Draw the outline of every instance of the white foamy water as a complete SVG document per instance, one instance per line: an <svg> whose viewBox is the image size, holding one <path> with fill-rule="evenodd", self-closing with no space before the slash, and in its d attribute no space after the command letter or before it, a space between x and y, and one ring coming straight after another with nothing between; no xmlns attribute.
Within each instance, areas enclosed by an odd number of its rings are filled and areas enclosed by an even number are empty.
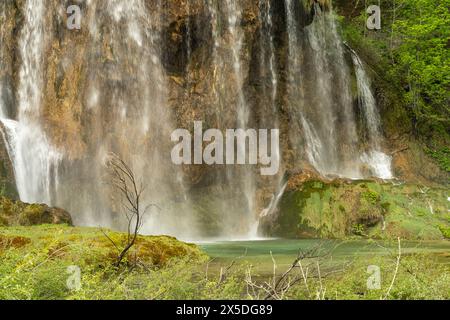
<svg viewBox="0 0 450 320"><path fill-rule="evenodd" d="M364 153L361 157L361 161L369 166L372 171L373 176L376 177L387 180L393 179L394 177L392 173L391 163L392 159L391 157L382 152L376 151L371 151L368 153Z"/></svg>
<svg viewBox="0 0 450 320"><path fill-rule="evenodd" d="M383 143L383 135L381 131L381 118L376 104L376 100L372 91L370 80L365 70L362 62L356 53L352 53L352 56L356 73L360 108L364 116L366 126L369 151L365 152L361 157L361 160L371 168L374 176L383 179L393 179L392 168L391 169L392 158L380 150Z"/></svg>
<svg viewBox="0 0 450 320"><path fill-rule="evenodd" d="M20 35L19 46L22 62L19 72L18 101L18 121L8 119L3 105L1 115L1 120L5 129L3 133L11 161L13 165L17 188L21 199L26 202L32 202L53 204L53 191L57 188L58 167L62 158L62 154L52 147L41 127L39 118L40 112L43 78L43 69L44 61L43 50L45 43L44 23L45 1L37 0L28 0L25 5L24 18L24 26Z"/></svg>

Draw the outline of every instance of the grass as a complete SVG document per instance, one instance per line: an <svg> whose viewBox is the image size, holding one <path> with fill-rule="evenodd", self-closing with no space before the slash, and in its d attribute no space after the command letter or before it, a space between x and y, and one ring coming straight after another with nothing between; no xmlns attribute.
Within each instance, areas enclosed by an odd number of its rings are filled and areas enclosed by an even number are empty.
<svg viewBox="0 0 450 320"><path fill-rule="evenodd" d="M127 259L138 259L141 263L135 267L112 267L116 252L113 246L98 228L74 228L62 225L56 226L43 225L31 227L16 227L0 228L0 299L31 299L35 300L50 299L113 299L248 299L256 297L248 294L245 280L245 276L250 266L249 262L238 262L220 279L218 270L208 269L209 265L206 255L197 246L183 243L169 237L139 237L138 244ZM285 299L316 299L321 286L322 297L326 299L378 299L385 294L392 278L395 261L395 251L386 253L356 258L351 261L336 265L335 273L327 274L327 264L320 263L323 270L323 279L311 278L307 280L308 287L302 281L291 289ZM449 265L437 261L436 254L406 254L402 258L398 276L387 299L449 299ZM369 290L366 285L369 275L367 269L369 265L378 265L381 270L381 290ZM259 275L255 272L254 277L255 281L267 281L270 276L266 274ZM123 234L107 231L110 237L119 242ZM80 271L79 286L68 285L78 281L76 269ZM223 261L222 271L230 265L230 261ZM285 267L280 265L280 272Z"/></svg>
<svg viewBox="0 0 450 320"><path fill-rule="evenodd" d="M53 259L55 256L64 258L72 263L80 265L88 264L94 260L101 265L110 265L117 257L118 251L104 233L117 244L126 243L126 234L93 228L85 228L71 227L64 225L43 225L27 227L10 227L0 228L0 252L6 251L11 247L18 249L27 250L31 247L35 250L49 253L49 259ZM173 258L187 257L199 259L204 255L196 245L183 243L172 237L164 236L139 236L137 242L128 258L159 267L164 266Z"/></svg>

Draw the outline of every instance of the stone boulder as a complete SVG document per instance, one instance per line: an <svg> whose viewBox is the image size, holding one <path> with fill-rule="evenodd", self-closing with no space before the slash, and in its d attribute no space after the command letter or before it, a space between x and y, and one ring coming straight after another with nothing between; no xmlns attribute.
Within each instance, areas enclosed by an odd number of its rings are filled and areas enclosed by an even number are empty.
<svg viewBox="0 0 450 320"><path fill-rule="evenodd" d="M29 204L3 197L0 200L0 226L26 226L48 224L66 224L72 226L73 224L72 219L69 213L62 209L54 207L50 207L44 204Z"/></svg>

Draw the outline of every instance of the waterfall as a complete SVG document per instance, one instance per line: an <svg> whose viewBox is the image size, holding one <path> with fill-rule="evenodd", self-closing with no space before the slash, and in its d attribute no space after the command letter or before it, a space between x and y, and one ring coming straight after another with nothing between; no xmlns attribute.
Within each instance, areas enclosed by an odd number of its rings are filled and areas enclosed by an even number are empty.
<svg viewBox="0 0 450 320"><path fill-rule="evenodd" d="M376 100L372 92L370 80L366 73L362 62L355 52L352 52L352 57L355 69L357 81L359 106L364 117L366 127L367 139L369 150L361 155L361 160L365 163L372 169L374 176L384 179L391 179L393 178L391 166L391 157L382 152L381 148L383 137L381 130L381 119L376 104Z"/></svg>
<svg viewBox="0 0 450 320"><path fill-rule="evenodd" d="M356 78L358 84L359 100L368 126L367 131L371 141L369 148L361 151L360 145L364 143L358 135L356 118L351 91L351 71L346 60L343 42L339 34L336 21L333 12L323 12L318 4L314 5L315 16L314 21L300 34L298 25L301 21L296 20L295 14L296 10L295 3L291 0L285 0L289 48L289 105L290 115L294 121L294 134L290 134L293 144L299 145L299 150L304 151L308 162L322 175L328 175L346 177L356 179L365 177L364 166L370 166L374 176L382 178L391 178L390 169L390 159L380 151L380 145L381 137L379 116L367 77L361 63L356 63ZM303 134L303 141L299 136L300 130Z"/></svg>
<svg viewBox="0 0 450 320"><path fill-rule="evenodd" d="M356 73L358 92L359 104L365 120L367 128L367 132L368 142L374 149L379 149L381 142L382 138L381 129L381 123L380 116L376 107L376 101L371 89L370 81L364 69L362 62L356 54L352 54L352 58L353 60Z"/></svg>
<svg viewBox="0 0 450 320"><path fill-rule="evenodd" d="M243 86L244 82L241 59L241 52L243 40L243 36L241 31L238 27L241 17L241 10L237 6L236 0L226 0L227 8L228 31L231 39L230 42L232 53L232 63L234 71L234 75L236 82L238 98L237 105L237 109L238 113L237 118L237 124L239 128L246 128L248 120L249 113L243 90Z"/></svg>
<svg viewBox="0 0 450 320"><path fill-rule="evenodd" d="M41 202L52 204L53 200L52 193L57 188L58 176L58 168L62 155L50 145L39 123L42 89L43 82L42 71L44 57L43 53L45 42L44 27L45 1L35 0L28 0L25 5L24 18L24 26L21 33L19 44L20 54L22 62L19 72L19 84L17 96L18 106L18 121L7 119L5 110L2 110L2 121L4 129L3 135L6 139L8 152L13 165L17 188L21 199L27 202Z"/></svg>
<svg viewBox="0 0 450 320"><path fill-rule="evenodd" d="M244 35L241 26L241 6L236 0L227 0L221 5L217 2L209 0L207 4L211 20L212 37L213 45L212 67L214 71L214 79L213 83L215 102L214 108L216 112L218 128L222 130L237 128L247 129L249 125L250 110L244 92L245 73L244 64L248 65L248 58L243 49ZM214 192L214 196L220 199L215 210L224 224L222 233L226 236L242 239L256 237L257 216L255 198L256 190L254 170L251 166L229 167L225 169L225 173L218 172L215 178L217 184L221 186L219 193ZM226 118L228 105L231 91L235 94L233 98L233 108L235 112L233 117ZM225 70L233 75L234 83L224 84ZM226 36L221 35L218 29L225 27ZM245 146L235 151L239 153L246 153ZM235 203L230 203L230 199L234 199Z"/></svg>
<svg viewBox="0 0 450 320"><path fill-rule="evenodd" d="M264 209L260 215L262 217L266 217L272 215L277 208L279 203L282 198L282 197L284 194L288 184L286 181L281 187L279 191L275 194L273 194L270 202L268 207Z"/></svg>
<svg viewBox="0 0 450 320"><path fill-rule="evenodd" d="M240 14L241 10L236 5L236 0L227 0L228 10L228 17L229 31L232 37L233 65L238 88L238 99L237 128L248 129L249 119L250 113L244 93L244 83L243 72L241 62L241 54L243 38L242 32L237 27L241 19ZM257 229L252 228L257 222L255 203L256 188L253 168L251 166L242 168L242 174L239 174L239 179L246 199L248 212L246 213L247 219L247 228L249 228L243 236L252 237L256 237ZM238 146L237 153L245 154L247 147L245 146Z"/></svg>
<svg viewBox="0 0 450 320"><path fill-rule="evenodd" d="M353 116L352 103L350 92L350 71L346 63L343 51L343 43L338 34L335 18L332 13L323 12L316 6L316 19L306 30L308 43L306 48L311 58L313 79L318 90L316 93L319 97L307 99L316 103L309 107L315 109L306 111L305 117L310 126L314 126L315 137L307 138L309 144L316 138L320 139L320 144L315 155L315 162L319 165L315 168L324 175L336 175L354 178L361 177L358 167L348 155L356 152L355 148L358 144L358 140L355 121ZM310 131L306 128L306 132Z"/></svg>
<svg viewBox="0 0 450 320"><path fill-rule="evenodd" d="M323 175L334 174L343 174L337 139L337 105L334 100L333 91L333 79L335 73L331 63L345 64L336 58L336 48L334 35L329 35L329 28L333 21L326 15L319 16L307 30L300 33L300 26L301 22L297 13L297 2L290 0L285 0L288 40L288 94L289 114L293 121L290 139L297 148L300 158L306 153L308 162ZM306 88L312 84L317 90L311 93ZM330 58L335 58L334 62Z"/></svg>
<svg viewBox="0 0 450 320"><path fill-rule="evenodd" d="M390 158L383 153L383 137L380 118L368 76L360 59L354 55L350 66L334 14L323 11L316 4L314 17L300 1L288 0L278 3L271 0L237 1L197 0L173 8L171 2L135 0L88 1L83 8L83 24L81 32L65 30L63 4L50 0L27 0L22 3L23 22L18 30L17 60L6 63L9 47L4 45L6 28L0 30L0 65L5 71L0 71L0 129L13 166L20 199L29 202L42 202L64 208L70 212L76 225L101 226L123 229L124 222L119 203L105 181L107 174L104 164L109 152L114 152L127 162L146 186L143 206L155 204L159 209L147 213L142 232L150 234L171 234L188 240L202 235L244 239L257 237L258 217L274 212L286 187L284 171L314 167L321 175L361 178L371 175L391 179ZM185 121L204 120L210 129L281 129L283 153L278 150L276 156L287 155L277 176L270 178L258 177L256 167L248 165L186 168L174 165L170 158L172 131L181 127L189 129L192 124ZM352 90L352 66L355 70L360 112L365 128L359 130ZM1 2L0 23L5 23L7 3ZM6 75L18 74L14 89ZM168 66L167 59L184 60L171 62L177 67Z"/></svg>
<svg viewBox="0 0 450 320"><path fill-rule="evenodd" d="M136 175L146 185L146 190L143 205L155 204L162 211L154 210L146 213L143 232L151 234L158 233L175 234L181 237L191 237L197 233L195 223L190 215L189 202L184 185L181 169L173 165L170 158L170 134L176 127L167 105L167 88L166 77L160 58L163 49L158 46L161 36L159 31L154 29L154 24L161 20L162 6L159 2L153 12L149 12L144 0L116 0L98 3L91 18L92 41L88 48L87 65L93 69L89 81L90 87L94 88L87 102L91 110L90 129L86 156L81 162L80 169L87 178L94 177L94 185L84 190L82 199L63 199L77 212L84 212L80 223L90 225L98 223L114 226L118 222L111 214L111 208L109 195L103 192L105 171L103 164L105 155L111 151L117 154L133 167ZM104 37L109 41L105 44L112 51L108 61L101 61L102 54L98 51L105 43ZM80 186L69 184L61 196ZM108 113L101 112L108 105Z"/></svg>
<svg viewBox="0 0 450 320"><path fill-rule="evenodd" d="M275 117L274 122L277 123L276 105L276 101L278 90L278 81L276 59L273 30L274 29L272 16L270 0L259 0L259 7L260 11L259 18L261 24L260 33L260 67L263 71L263 77L267 72L270 79L269 97L271 106L270 110ZM267 91L265 85L263 91ZM265 98L268 94L264 94Z"/></svg>

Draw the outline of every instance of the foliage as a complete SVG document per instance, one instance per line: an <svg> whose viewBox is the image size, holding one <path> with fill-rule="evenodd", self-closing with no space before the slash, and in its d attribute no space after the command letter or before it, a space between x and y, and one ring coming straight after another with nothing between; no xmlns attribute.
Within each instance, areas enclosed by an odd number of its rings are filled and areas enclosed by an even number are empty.
<svg viewBox="0 0 450 320"><path fill-rule="evenodd" d="M114 260L114 255L109 255L108 242L104 242L100 232L96 229L72 228L57 226L40 226L36 227L0 228L0 299L86 299L90 300L109 299L252 299L247 290L246 273L250 267L245 260L239 261L229 270L227 261L217 262L217 266L210 266L202 254L196 258L186 255L174 256L163 265L141 264L133 268L115 268L110 262ZM320 262L322 278L317 278L317 271L310 269L306 286L303 280L294 285L285 298L290 299L315 299L319 297L316 293L320 291L325 299L378 299L384 294L392 279L395 262L395 251L362 259L355 252L355 259L351 264L334 261L332 266L325 261ZM449 299L448 281L450 276L448 265L438 261L435 256L421 254L402 256L399 272L388 299ZM382 290L368 290L366 283L369 276L366 271L368 265L376 265L381 267ZM68 275L68 266L78 265L81 270L81 286L75 290L70 290L67 284ZM253 274L256 283L266 281L273 275L267 274ZM305 268L316 266L316 260L303 262ZM158 241L146 250L158 251ZM220 269L227 269L226 276L220 276ZM177 243L172 239L164 239L174 245ZM280 264L278 272L285 272ZM266 256L270 264L271 258Z"/></svg>
<svg viewBox="0 0 450 320"><path fill-rule="evenodd" d="M359 53L375 72L378 79L385 83L381 86L391 105L399 104L408 116L413 132L427 145L427 153L436 160L443 170L450 172L450 156L448 150L448 146L450 142L450 52L448 48L450 37L450 13L448 9L450 5L450 0L381 0L383 30L375 31L368 31L365 27L367 15L363 6L359 16L351 17L348 12L344 13L349 17L343 24L344 36L351 45ZM398 130L408 129L408 125L399 119L400 111L390 111L396 117L392 121L392 127L398 126Z"/></svg>
<svg viewBox="0 0 450 320"><path fill-rule="evenodd" d="M362 194L363 198L368 202L373 205L375 205L379 202L380 198L380 196L377 192L370 190L368 190Z"/></svg>
<svg viewBox="0 0 450 320"><path fill-rule="evenodd" d="M399 270L392 288L387 297L385 297L393 278L396 260L395 262L394 251L391 256L385 257L379 256L369 259L363 259L357 260L342 272L332 276L325 276L322 280L311 278L308 284L308 290L303 286L298 286L292 294L291 298L300 299L309 299L312 293L323 292L323 299L330 300L378 300L384 298L398 300L447 300L449 295L448 284L450 280L450 274L448 268L443 264L438 263L435 258L423 254L403 256L401 260ZM370 275L367 271L370 265L380 267L381 274L381 289L369 289L367 285L367 281Z"/></svg>
<svg viewBox="0 0 450 320"><path fill-rule="evenodd" d="M352 227L353 232L356 236L357 235L363 236L365 233L365 226L362 224L354 224Z"/></svg>
<svg viewBox="0 0 450 320"><path fill-rule="evenodd" d="M450 149L449 147L445 147L437 150L433 150L429 148L426 149L427 153L439 163L442 168L448 172L450 172Z"/></svg>
<svg viewBox="0 0 450 320"><path fill-rule="evenodd" d="M393 44L392 48L395 60L394 67L392 71L404 75L409 88L405 94L408 102L413 108L418 120L430 120L449 124L449 117L450 113L448 89L450 84L450 54L448 48L448 43L450 36L450 31L448 27L450 23L449 0L400 0L395 3L400 8L396 10L398 14L392 26L392 32L398 43L397 47Z"/></svg>
<svg viewBox="0 0 450 320"><path fill-rule="evenodd" d="M440 225L439 228L441 232L445 238L450 239L450 227L444 225Z"/></svg>

